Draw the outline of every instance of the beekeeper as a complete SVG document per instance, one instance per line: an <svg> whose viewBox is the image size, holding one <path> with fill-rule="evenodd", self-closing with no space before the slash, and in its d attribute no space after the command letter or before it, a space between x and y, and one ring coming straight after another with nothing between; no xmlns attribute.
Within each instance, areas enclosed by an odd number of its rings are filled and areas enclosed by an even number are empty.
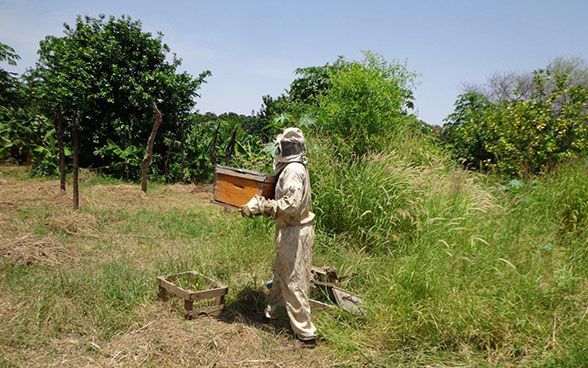
<svg viewBox="0 0 588 368"><path fill-rule="evenodd" d="M274 275L269 304L265 310L265 316L272 319L277 318L276 308L284 305L293 330L297 336L296 344L300 347L312 349L315 345L316 329L311 320L311 313L309 303L309 294L314 236L313 220L315 215L311 211L311 191L308 171L304 135L299 128L287 128L276 139L277 152L274 159L274 172L279 176L276 183L274 200L258 196L253 197L247 204L241 207L241 215L249 217L258 214L273 218L276 222L276 231L275 240L277 255L273 270Z"/></svg>

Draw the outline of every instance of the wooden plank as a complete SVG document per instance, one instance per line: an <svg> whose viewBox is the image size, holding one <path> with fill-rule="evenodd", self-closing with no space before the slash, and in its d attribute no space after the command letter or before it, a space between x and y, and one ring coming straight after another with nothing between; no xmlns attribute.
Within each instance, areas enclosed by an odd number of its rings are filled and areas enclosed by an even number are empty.
<svg viewBox="0 0 588 368"><path fill-rule="evenodd" d="M219 283L215 280L208 277L196 271L192 270L193 271L188 271L188 272L193 274L206 280L208 283L216 288L226 288L228 287L224 285Z"/></svg>
<svg viewBox="0 0 588 368"><path fill-rule="evenodd" d="M201 291L194 292L189 295L189 299L194 301L206 299L210 298L214 298L218 296L226 295L228 292L228 288L216 288L218 289L213 289Z"/></svg>
<svg viewBox="0 0 588 368"><path fill-rule="evenodd" d="M161 277L157 277L157 281L158 285L164 288L169 292L174 294L185 299L190 299L190 294L192 293L182 288L177 286Z"/></svg>
<svg viewBox="0 0 588 368"><path fill-rule="evenodd" d="M234 177L222 175L217 175L215 182L214 200L240 207L246 204L253 196L262 194L263 190L263 184L238 177Z"/></svg>
<svg viewBox="0 0 588 368"><path fill-rule="evenodd" d="M337 285L333 283L329 282L325 282L316 280L312 280L312 283L319 286L336 287Z"/></svg>
<svg viewBox="0 0 588 368"><path fill-rule="evenodd" d="M160 300L167 300L168 298L168 293L166 289L160 285L158 285L158 296Z"/></svg>
<svg viewBox="0 0 588 368"><path fill-rule="evenodd" d="M182 277L185 277L191 275L191 271L186 271L188 272L184 272L176 274L169 275L164 277L166 280L172 282Z"/></svg>
<svg viewBox="0 0 588 368"><path fill-rule="evenodd" d="M241 169L221 166L215 166L215 177L217 173L220 174L251 180L264 183L275 183L278 178L274 175L270 175L262 173L259 173Z"/></svg>

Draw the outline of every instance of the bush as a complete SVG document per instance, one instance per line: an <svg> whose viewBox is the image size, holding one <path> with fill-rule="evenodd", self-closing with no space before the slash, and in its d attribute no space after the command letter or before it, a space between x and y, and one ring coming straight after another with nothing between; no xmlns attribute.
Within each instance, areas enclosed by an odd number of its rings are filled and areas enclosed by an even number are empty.
<svg viewBox="0 0 588 368"><path fill-rule="evenodd" d="M397 63L388 63L379 55L366 51L364 62L342 62L341 69L335 69L331 75L331 85L327 92L318 97L318 127L322 135L332 137L333 144L338 147L338 151L346 155L354 154L360 156L366 152L382 150L388 145L390 136L406 123L408 114L407 109L412 107L412 88L414 84L415 74L408 71L404 65Z"/></svg>
<svg viewBox="0 0 588 368"><path fill-rule="evenodd" d="M449 122L444 129L444 136L454 154L477 167L496 167L500 172L510 175L527 176L547 171L557 163L572 158L582 157L588 153L588 87L578 85L570 86L568 75L554 74L550 71L537 70L534 75L535 92L530 99L504 101L492 106L483 96L471 94L461 96L456 103L456 111L448 117ZM555 86L546 94L546 85L555 80Z"/></svg>

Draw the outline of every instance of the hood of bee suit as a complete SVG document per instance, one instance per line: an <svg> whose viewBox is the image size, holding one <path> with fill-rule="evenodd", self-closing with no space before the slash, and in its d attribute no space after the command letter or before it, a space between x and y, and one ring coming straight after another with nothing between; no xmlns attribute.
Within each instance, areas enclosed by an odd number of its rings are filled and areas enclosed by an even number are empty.
<svg viewBox="0 0 588 368"><path fill-rule="evenodd" d="M289 163L298 162L306 165L307 163L305 140L303 133L300 129L291 127L284 130L282 134L278 135L275 142L277 149L274 159L273 167L276 174L279 174Z"/></svg>

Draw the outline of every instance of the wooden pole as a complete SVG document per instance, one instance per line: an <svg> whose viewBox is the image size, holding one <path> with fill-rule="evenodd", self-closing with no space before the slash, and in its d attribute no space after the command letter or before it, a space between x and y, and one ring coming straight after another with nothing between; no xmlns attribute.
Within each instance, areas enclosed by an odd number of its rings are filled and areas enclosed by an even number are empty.
<svg viewBox="0 0 588 368"><path fill-rule="evenodd" d="M60 102L57 108L55 116L56 133L59 153L59 159L60 181L60 188L62 193L66 193L66 183L65 160L64 142L63 135L63 125L62 106Z"/></svg>
<svg viewBox="0 0 588 368"><path fill-rule="evenodd" d="M154 142L157 132L162 121L162 116L156 104L154 100L151 105L155 115L155 119L151 134L150 135L147 144L146 152L142 161L142 169L141 190L146 193L147 189L147 175L148 169L152 155Z"/></svg>
<svg viewBox="0 0 588 368"><path fill-rule="evenodd" d="M225 151L225 161L227 166L230 166L230 163L231 157L234 152L234 148L236 136L236 134L238 130L238 126L235 126L232 132L231 137Z"/></svg>
<svg viewBox="0 0 588 368"><path fill-rule="evenodd" d="M79 208L79 195L78 184L79 162L79 150L78 127L78 123L77 114L74 112L72 119L72 129L73 151L73 170L72 179L73 201L73 209L76 210Z"/></svg>
<svg viewBox="0 0 588 368"><path fill-rule="evenodd" d="M180 146L181 152L181 159L180 178L180 182L184 184L184 180L185 160L185 124L183 120L181 123L181 148Z"/></svg>
<svg viewBox="0 0 588 368"><path fill-rule="evenodd" d="M215 128L211 145L210 152L211 162L213 169L216 165L216 142L219 129L220 125L220 121L218 121Z"/></svg>
<svg viewBox="0 0 588 368"><path fill-rule="evenodd" d="M170 141L166 158L164 165L164 175L166 178L169 172L169 166L171 158L171 154L173 146L173 145L175 142L175 138L173 135L170 137Z"/></svg>

